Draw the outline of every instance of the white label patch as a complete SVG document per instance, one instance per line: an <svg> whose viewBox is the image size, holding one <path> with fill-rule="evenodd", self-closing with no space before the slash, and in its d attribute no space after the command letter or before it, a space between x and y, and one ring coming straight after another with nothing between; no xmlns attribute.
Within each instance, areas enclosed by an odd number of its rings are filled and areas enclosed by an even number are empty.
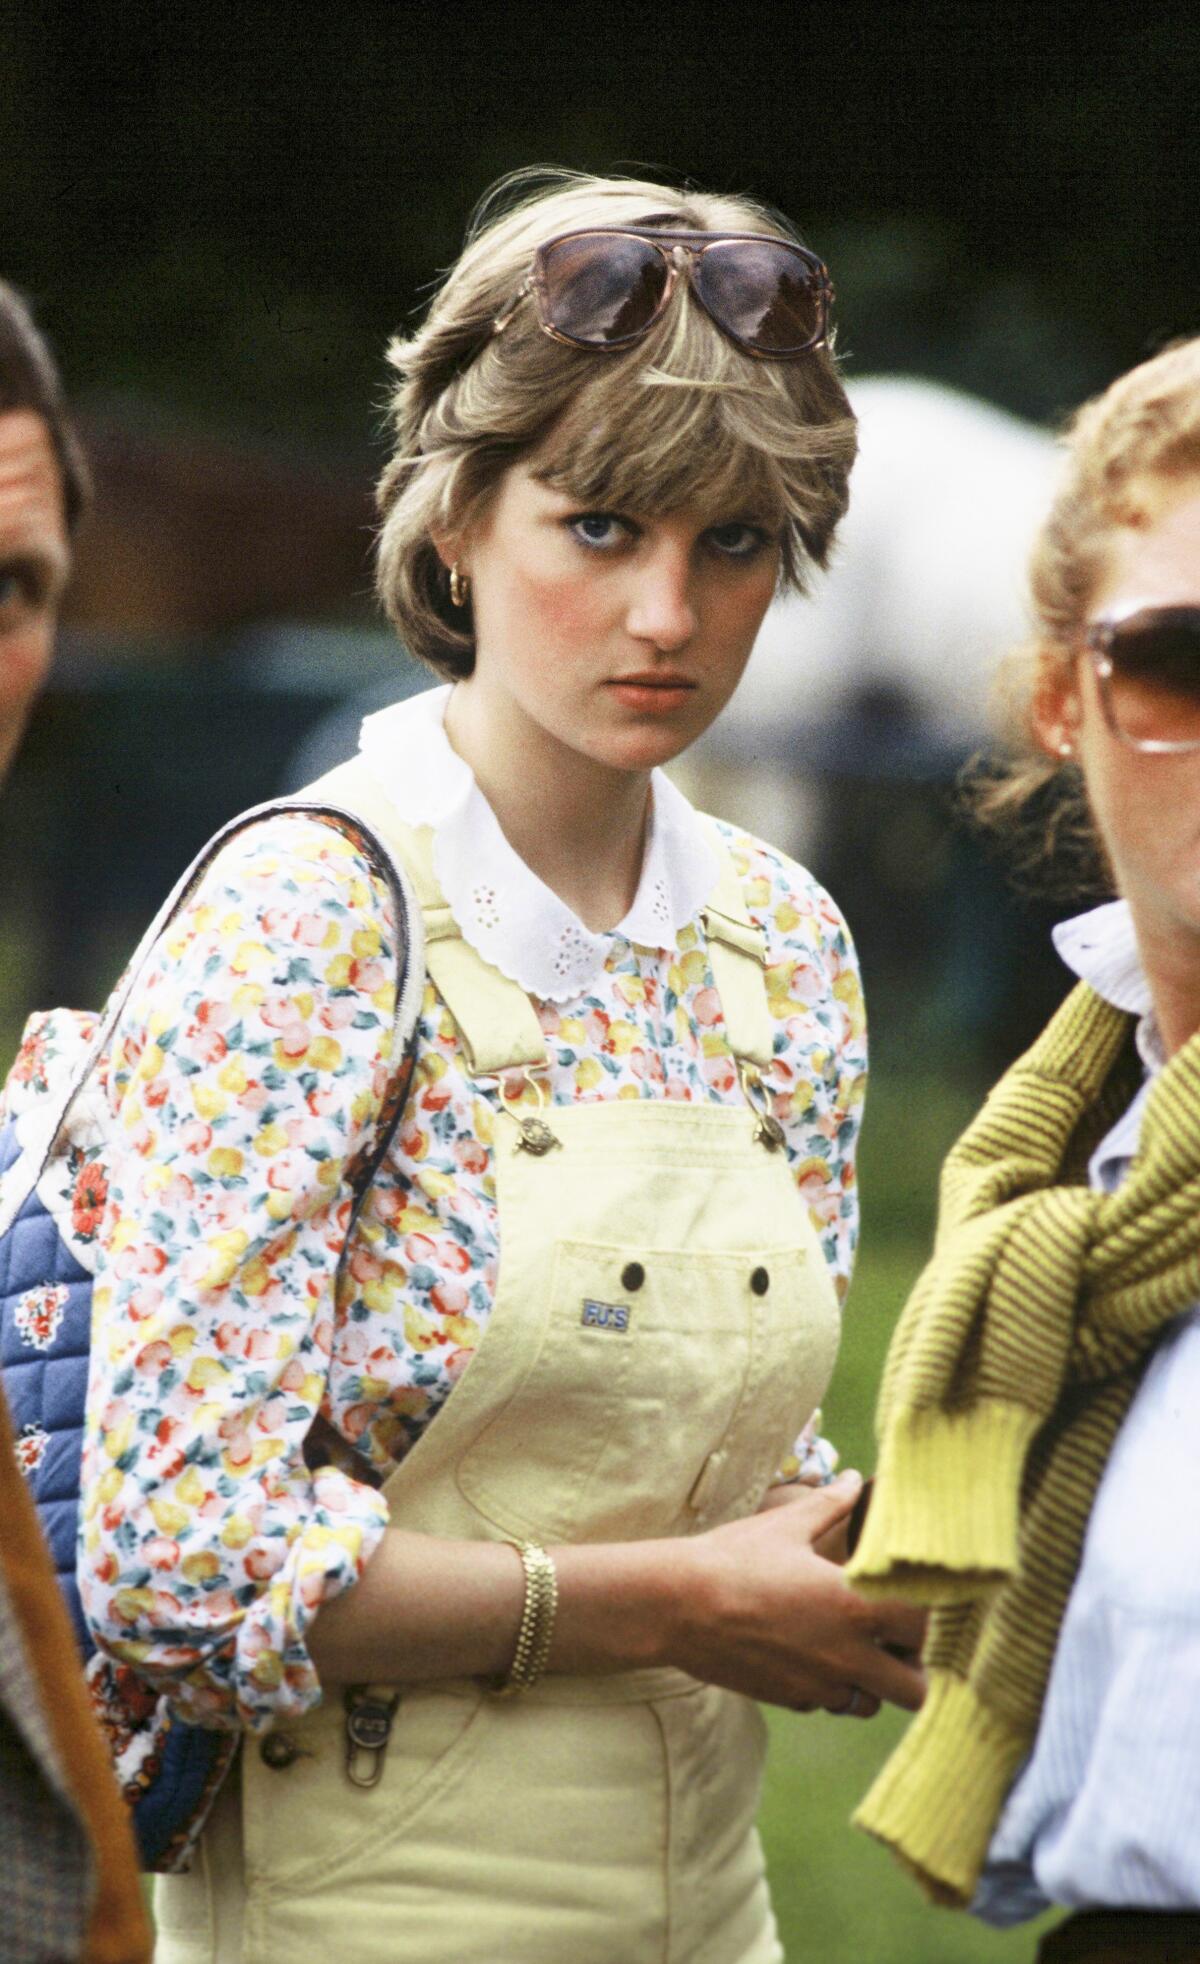
<svg viewBox="0 0 1200 1964"><path fill-rule="evenodd" d="M582 1326L607 1329L619 1333L628 1332L631 1311L628 1305L608 1303L591 1299L583 1299L581 1320Z"/></svg>

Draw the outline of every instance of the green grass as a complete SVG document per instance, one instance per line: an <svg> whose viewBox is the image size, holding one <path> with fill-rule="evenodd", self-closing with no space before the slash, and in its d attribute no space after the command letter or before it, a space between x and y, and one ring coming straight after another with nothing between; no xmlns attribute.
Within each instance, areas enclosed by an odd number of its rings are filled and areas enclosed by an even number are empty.
<svg viewBox="0 0 1200 1964"><path fill-rule="evenodd" d="M1043 1922L1000 1934L964 1914L931 1907L884 1849L847 1823L852 1809L905 1725L902 1715L889 1711L870 1723L771 1712L772 1747L761 1825L778 1922L789 1964L977 1964L1029 1964Z"/></svg>
<svg viewBox="0 0 1200 1964"><path fill-rule="evenodd" d="M761 1824L779 1925L789 1964L998 1964L1032 1959L1041 1923L999 1935L968 1916L931 1907L884 1849L848 1825L851 1812L907 1723L903 1715L888 1709L871 1722L769 1712L772 1742ZM842 1464L870 1471L874 1457L872 1417L875 1391L891 1327L928 1250L939 1160L977 1104L980 1085L906 1075L872 1083L860 1168L865 1223L860 1257L846 1312L842 1350L824 1410L825 1430L841 1450Z"/></svg>

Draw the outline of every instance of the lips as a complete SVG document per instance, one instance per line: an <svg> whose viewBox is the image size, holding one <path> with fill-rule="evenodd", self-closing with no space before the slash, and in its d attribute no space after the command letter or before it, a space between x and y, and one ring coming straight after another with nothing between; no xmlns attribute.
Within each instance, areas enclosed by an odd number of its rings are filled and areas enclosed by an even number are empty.
<svg viewBox="0 0 1200 1964"><path fill-rule="evenodd" d="M638 674L613 678L606 686L621 706L642 714L665 714L683 707L695 691L697 684L685 676L656 672L651 674Z"/></svg>
<svg viewBox="0 0 1200 1964"><path fill-rule="evenodd" d="M655 670L624 675L611 679L610 686L673 689L693 689L696 685L693 679L682 673Z"/></svg>

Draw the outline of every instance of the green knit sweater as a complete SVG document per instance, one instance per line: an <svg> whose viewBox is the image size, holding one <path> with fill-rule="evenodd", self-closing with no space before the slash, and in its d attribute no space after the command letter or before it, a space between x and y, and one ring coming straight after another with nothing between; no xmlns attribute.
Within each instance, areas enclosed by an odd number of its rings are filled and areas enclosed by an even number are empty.
<svg viewBox="0 0 1200 1964"><path fill-rule="evenodd" d="M1165 1324L1200 1297L1200 1037L1193 1038L1163 1070L1147 1102L1137 1159L1117 1194L1100 1194L1082 1184L1088 1152L1128 1102L1137 1082L1131 1019L1080 983L1027 1054L1006 1074L945 1162L934 1252L897 1325L880 1393L877 1483L862 1540L847 1573L859 1591L932 1606L925 1656L929 1687L926 1703L858 1810L856 1821L891 1846L936 1901L969 1902L1008 1787L1033 1743L1055 1646L1100 1477L1154 1342Z"/></svg>

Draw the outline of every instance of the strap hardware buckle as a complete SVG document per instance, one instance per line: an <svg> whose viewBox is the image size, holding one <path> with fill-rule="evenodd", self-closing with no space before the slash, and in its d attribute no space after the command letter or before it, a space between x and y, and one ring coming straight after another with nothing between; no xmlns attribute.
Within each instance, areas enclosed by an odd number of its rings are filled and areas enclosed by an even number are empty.
<svg viewBox="0 0 1200 1964"><path fill-rule="evenodd" d="M384 1770L384 1759L395 1715L400 1703L400 1693L387 1697L367 1687L349 1685L345 1691L347 1749L346 1754L346 1773L350 1782L361 1789L371 1789L380 1782Z"/></svg>
<svg viewBox="0 0 1200 1964"><path fill-rule="evenodd" d="M759 1071L750 1063L743 1061L739 1065L739 1073L744 1094L756 1121L754 1136L755 1143L760 1143L769 1151L775 1151L785 1145L786 1135L783 1125L770 1108Z"/></svg>
<svg viewBox="0 0 1200 1964"><path fill-rule="evenodd" d="M517 1113L508 1097L503 1074L498 1079L501 1109L517 1126L520 1134L517 1150L524 1150L536 1157L541 1157L562 1143L541 1114L551 1104L546 1087L532 1068L527 1066L522 1073L523 1083L532 1087L538 1099L540 1110L538 1115Z"/></svg>

